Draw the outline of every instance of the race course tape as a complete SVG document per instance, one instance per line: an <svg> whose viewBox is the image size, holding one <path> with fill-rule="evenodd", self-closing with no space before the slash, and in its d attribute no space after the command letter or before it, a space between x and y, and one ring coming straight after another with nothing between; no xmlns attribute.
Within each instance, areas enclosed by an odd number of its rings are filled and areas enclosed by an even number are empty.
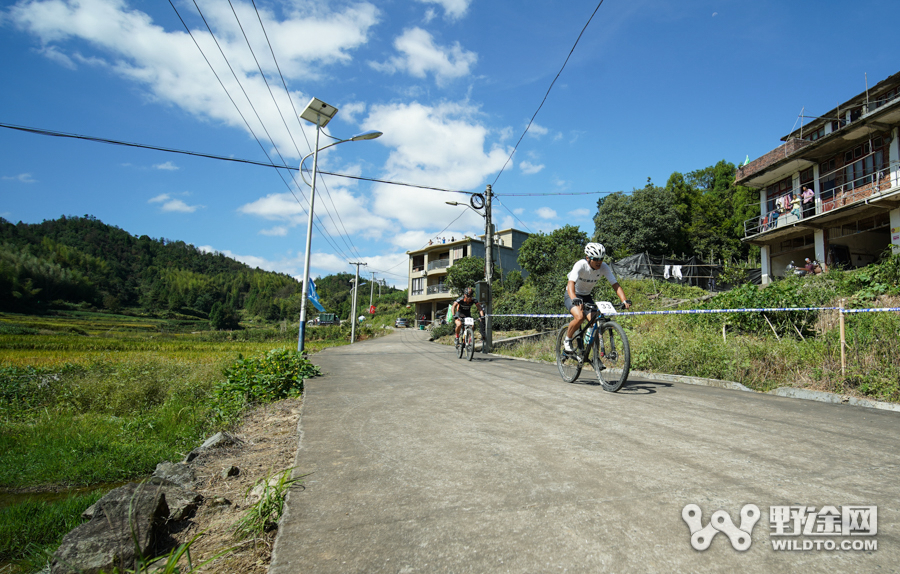
<svg viewBox="0 0 900 574"><path fill-rule="evenodd" d="M616 313L615 316L663 315L692 314L707 314L730 313L753 312L773 312L837 310L843 313L855 313L889 311L900 311L900 308L843 309L839 307L792 307L790 308L750 308L728 309L696 310L682 310L662 311L626 312ZM490 314L491 317L520 317L543 318L567 318L572 316L569 314Z"/></svg>

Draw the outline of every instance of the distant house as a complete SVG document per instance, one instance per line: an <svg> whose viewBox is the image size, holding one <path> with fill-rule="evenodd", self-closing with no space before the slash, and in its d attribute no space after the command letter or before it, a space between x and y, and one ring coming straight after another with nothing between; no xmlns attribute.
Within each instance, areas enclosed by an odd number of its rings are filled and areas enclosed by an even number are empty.
<svg viewBox="0 0 900 574"><path fill-rule="evenodd" d="M446 281L449 268L462 258L475 256L485 258L484 234L476 238L464 237L459 239L453 238L441 238L421 249L407 252L409 257L408 278L408 300L411 305L415 305L415 317L425 315L428 320L439 318L446 313L447 306L460 295L451 293ZM495 263L504 274L514 270L522 271L517 262L519 249L530 234L510 228L494 233L493 256Z"/></svg>
<svg viewBox="0 0 900 574"><path fill-rule="evenodd" d="M900 251L900 122L900 73L896 73L783 138L784 144L737 170L735 183L760 189L761 216L745 221L744 241L761 247L763 284L784 275L786 267L793 260L799 267L807 257L832 266L859 267L875 261L889 245ZM804 186L810 190L805 203L802 196ZM800 196L798 206L793 194Z"/></svg>

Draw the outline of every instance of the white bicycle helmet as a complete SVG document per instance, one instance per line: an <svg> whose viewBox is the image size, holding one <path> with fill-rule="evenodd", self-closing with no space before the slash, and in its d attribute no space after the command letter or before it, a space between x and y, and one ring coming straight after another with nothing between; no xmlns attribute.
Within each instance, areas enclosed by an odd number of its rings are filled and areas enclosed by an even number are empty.
<svg viewBox="0 0 900 574"><path fill-rule="evenodd" d="M587 257L592 258L596 258L600 260L604 260L606 255L606 251L603 245L598 243L588 243L585 247L584 252Z"/></svg>

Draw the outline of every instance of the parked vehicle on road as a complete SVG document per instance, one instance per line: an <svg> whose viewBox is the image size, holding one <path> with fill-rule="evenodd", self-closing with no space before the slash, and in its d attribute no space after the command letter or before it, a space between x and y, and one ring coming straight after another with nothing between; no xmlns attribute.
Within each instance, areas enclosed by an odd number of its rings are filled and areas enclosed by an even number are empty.
<svg viewBox="0 0 900 574"><path fill-rule="evenodd" d="M395 328L404 328L408 327L408 323L407 319L400 317L402 318L397 318L395 321Z"/></svg>
<svg viewBox="0 0 900 574"><path fill-rule="evenodd" d="M320 325L336 325L340 324L340 319L338 319L335 313L319 313L317 320L315 324Z"/></svg>

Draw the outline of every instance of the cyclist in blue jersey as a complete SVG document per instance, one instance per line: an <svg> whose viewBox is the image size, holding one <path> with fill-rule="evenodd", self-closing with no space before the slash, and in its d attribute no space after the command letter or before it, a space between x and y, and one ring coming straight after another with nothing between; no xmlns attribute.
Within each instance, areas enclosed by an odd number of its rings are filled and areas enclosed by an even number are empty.
<svg viewBox="0 0 900 574"><path fill-rule="evenodd" d="M452 307L453 315L455 322L455 334L456 342L458 342L462 324L464 318L471 317L471 309L474 305L480 313L481 318L484 318L485 313L484 309L478 301L474 297L474 290L471 286L464 290L463 295L453 302Z"/></svg>
<svg viewBox="0 0 900 574"><path fill-rule="evenodd" d="M588 243L585 247L585 258L576 262L569 274L564 303L574 318L570 323L564 341L564 348L566 352L573 352L572 336L585 318L582 307L584 302L594 303L592 292L600 277L605 277L626 308L630 308L630 303L608 264L604 262L606 251L603 245L596 243Z"/></svg>

